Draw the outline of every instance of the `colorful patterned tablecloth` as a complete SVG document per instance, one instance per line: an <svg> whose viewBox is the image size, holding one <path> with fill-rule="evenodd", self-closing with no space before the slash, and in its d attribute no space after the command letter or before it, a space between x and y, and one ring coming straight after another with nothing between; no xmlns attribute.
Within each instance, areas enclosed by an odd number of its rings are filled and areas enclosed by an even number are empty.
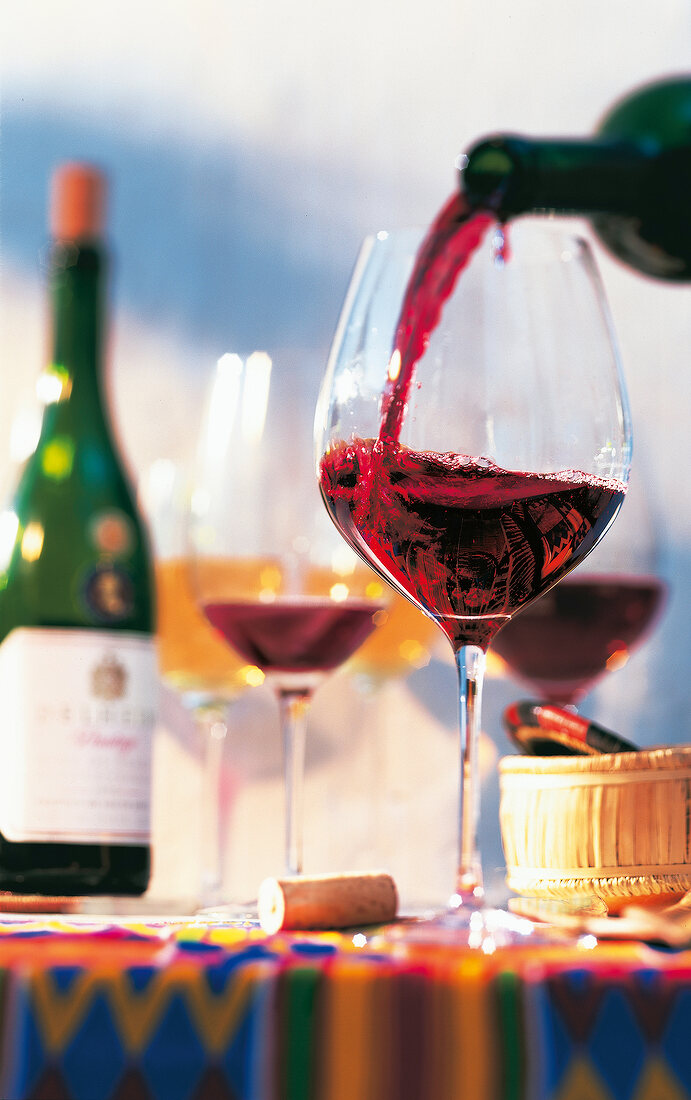
<svg viewBox="0 0 691 1100"><path fill-rule="evenodd" d="M268 938L259 931L197 921L110 922L87 919L0 917L0 1097L4 1100L466 1100L684 1100L691 1097L691 952L670 952L635 943L577 943L500 948L491 953L448 947L406 947L383 934L281 934Z"/></svg>

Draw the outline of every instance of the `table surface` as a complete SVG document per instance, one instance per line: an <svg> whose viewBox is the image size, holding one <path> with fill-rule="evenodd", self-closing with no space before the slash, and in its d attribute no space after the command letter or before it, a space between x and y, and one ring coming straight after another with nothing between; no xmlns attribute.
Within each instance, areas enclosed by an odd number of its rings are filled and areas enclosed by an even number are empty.
<svg viewBox="0 0 691 1100"><path fill-rule="evenodd" d="M691 1095L691 950L669 951L633 941L595 943L592 937L473 950L457 945L401 942L398 926L341 933L281 933L268 938L260 930L197 918L119 918L0 915L0 1095L6 1100L356 1100L687 1100Z"/></svg>

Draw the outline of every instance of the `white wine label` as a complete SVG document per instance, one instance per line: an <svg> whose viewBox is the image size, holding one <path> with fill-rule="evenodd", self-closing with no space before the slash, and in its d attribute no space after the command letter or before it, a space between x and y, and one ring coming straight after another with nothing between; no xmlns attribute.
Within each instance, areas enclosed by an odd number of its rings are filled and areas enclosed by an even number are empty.
<svg viewBox="0 0 691 1100"><path fill-rule="evenodd" d="M151 746L157 689L157 673L153 639L132 633L85 630L18 628L12 631L0 646L0 832L10 840L91 843L148 843L150 835Z"/></svg>

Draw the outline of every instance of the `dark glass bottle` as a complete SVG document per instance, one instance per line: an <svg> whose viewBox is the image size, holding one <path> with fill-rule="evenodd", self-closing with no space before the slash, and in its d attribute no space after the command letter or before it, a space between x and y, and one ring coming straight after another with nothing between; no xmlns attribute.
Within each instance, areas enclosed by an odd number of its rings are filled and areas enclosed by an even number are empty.
<svg viewBox="0 0 691 1100"><path fill-rule="evenodd" d="M503 219L529 212L549 212L587 215L597 234L614 255L642 273L662 279L685 281L691 279L691 77L684 75L645 85L618 102L603 119L594 139L536 139L511 135L497 135L481 140L470 149L461 176L461 186L473 207L491 210Z"/></svg>
<svg viewBox="0 0 691 1100"><path fill-rule="evenodd" d="M54 178L50 267L53 333L52 360L39 379L38 392L45 406L39 443L23 469L17 489L0 518L0 864L0 889L23 894L141 894L147 887L150 869L149 811L151 739L155 717L156 669L153 641L152 570L147 540L108 418L102 375L106 311L106 251L102 237L104 178L95 168L82 164L62 166Z"/></svg>

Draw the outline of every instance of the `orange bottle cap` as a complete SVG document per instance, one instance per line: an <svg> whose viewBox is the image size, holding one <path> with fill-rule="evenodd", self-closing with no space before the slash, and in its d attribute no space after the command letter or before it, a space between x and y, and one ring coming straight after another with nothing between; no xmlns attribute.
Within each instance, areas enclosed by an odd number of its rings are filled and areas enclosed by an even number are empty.
<svg viewBox="0 0 691 1100"><path fill-rule="evenodd" d="M50 213L50 230L53 237L61 240L91 239L99 237L103 232L105 215L106 179L101 170L90 164L76 162L62 164L55 171L52 178Z"/></svg>

